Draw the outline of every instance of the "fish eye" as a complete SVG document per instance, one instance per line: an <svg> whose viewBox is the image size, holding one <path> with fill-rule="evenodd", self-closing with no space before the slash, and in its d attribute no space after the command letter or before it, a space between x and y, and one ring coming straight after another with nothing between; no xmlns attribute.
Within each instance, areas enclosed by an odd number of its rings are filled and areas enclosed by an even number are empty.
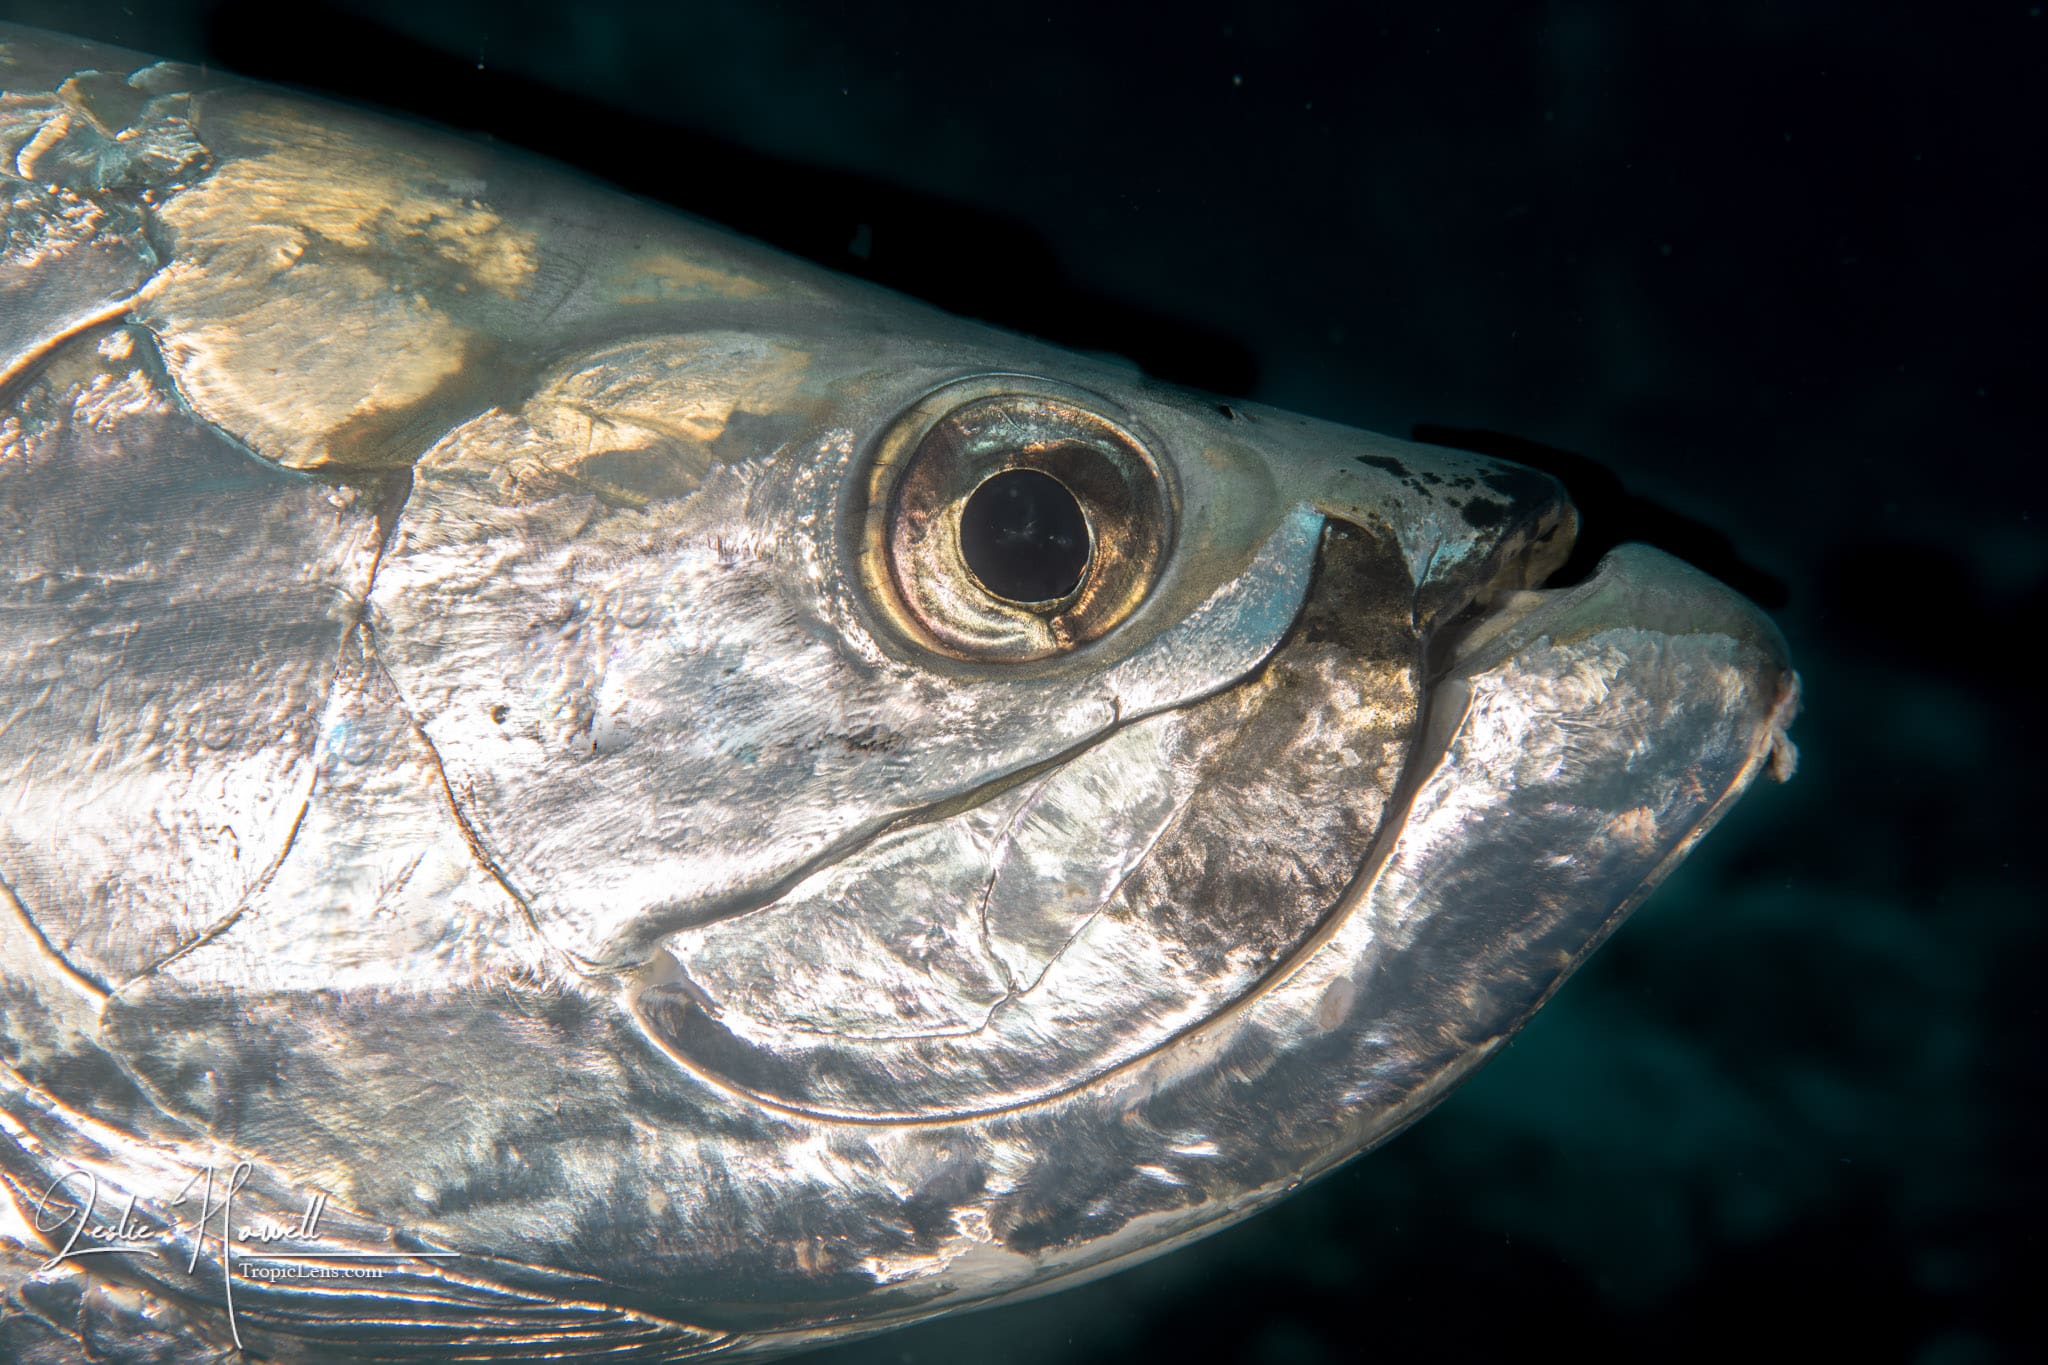
<svg viewBox="0 0 2048 1365"><path fill-rule="evenodd" d="M873 596L905 634L937 652L976 662L1023 662L1057 655L1099 638L1129 616L1153 586L1171 541L1171 494L1154 455L1128 422L1109 415L1109 405L1061 392L989 392L989 386L1027 382L1010 378L949 386L902 417L882 440L869 483L863 572Z"/></svg>
<svg viewBox="0 0 2048 1365"><path fill-rule="evenodd" d="M960 510L960 551L969 570L986 590L1000 599L1027 605L1055 602L1068 598L1079 586L1091 559L1089 528L1082 509L1072 493L1054 477L1031 468L1012 468L992 475L973 491Z"/></svg>

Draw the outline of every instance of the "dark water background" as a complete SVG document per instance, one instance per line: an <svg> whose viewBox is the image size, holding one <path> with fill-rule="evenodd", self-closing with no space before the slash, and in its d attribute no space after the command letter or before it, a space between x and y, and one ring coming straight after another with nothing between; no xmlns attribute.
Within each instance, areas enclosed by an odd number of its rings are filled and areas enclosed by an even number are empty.
<svg viewBox="0 0 2048 1365"><path fill-rule="evenodd" d="M1262 1217L1164 1260L1069 1293L813 1356L819 1364L1224 1359L1282 1363L1443 1358L1809 1355L1952 1365L2017 1357L2042 1336L2042 665L2048 542L2043 542L2044 176L2048 176L2048 22L2040 6L1841 3L1142 6L452 3L6 3L0 15L387 105L526 145L771 241L996 323L1131 357L1154 374L1397 434L1422 425L1510 434L1575 487L1595 542L1650 538L1774 606L1808 684L1797 781L1756 792L1507 1051L1418 1128Z"/></svg>

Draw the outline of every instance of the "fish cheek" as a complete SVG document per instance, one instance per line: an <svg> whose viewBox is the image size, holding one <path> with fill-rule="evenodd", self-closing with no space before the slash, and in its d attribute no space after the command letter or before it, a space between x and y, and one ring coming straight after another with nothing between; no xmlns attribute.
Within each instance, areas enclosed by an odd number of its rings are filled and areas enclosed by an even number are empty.
<svg viewBox="0 0 2048 1365"><path fill-rule="evenodd" d="M731 452L736 433L779 434L809 420L808 352L742 333L702 333L620 343L551 373L518 410L494 409L462 425L422 458L372 592L374 646L429 743L467 833L555 946L599 968L638 961L662 934L744 912L774 899L809 867L830 863L902 816L1048 758L1109 730L1117 708L1101 682L1050 697L1015 678L954 680L875 650L841 597L851 593L836 560L837 505L858 451L850 428L805 429L768 451Z"/></svg>
<svg viewBox="0 0 2048 1365"><path fill-rule="evenodd" d="M1408 579L1384 543L1342 524L1333 524L1326 537L1317 579L1294 630L1256 680L1190 709L1188 731L1198 737L1205 780L1176 825L1119 895L1124 912L1167 945L1218 1005L1228 1003L1221 982L1235 983L1230 999L1283 965L1320 924L1358 872L1379 829L1419 727L1421 642L1410 617Z"/></svg>
<svg viewBox="0 0 2048 1365"><path fill-rule="evenodd" d="M636 998L641 1022L684 1067L773 1104L829 1117L926 1120L1013 1108L1081 1086L1214 1017L1293 961L1365 864L1419 727L1421 650L1398 549L1349 526L1326 534L1309 600L1279 648L1249 680L1206 699L1132 724L994 810L977 810L881 845L765 912L670 940L677 978ZM1118 839L1101 839L1106 820L1122 820ZM777 971L758 970L772 940Z"/></svg>

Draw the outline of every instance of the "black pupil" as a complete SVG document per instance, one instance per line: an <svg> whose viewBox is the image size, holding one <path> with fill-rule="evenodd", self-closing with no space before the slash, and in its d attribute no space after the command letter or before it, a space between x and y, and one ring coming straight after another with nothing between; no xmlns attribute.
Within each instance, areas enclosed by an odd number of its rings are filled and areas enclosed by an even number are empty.
<svg viewBox="0 0 2048 1365"><path fill-rule="evenodd" d="M1090 561L1087 523L1075 497L1059 480L1033 469L1012 469L990 477L970 495L961 514L961 549L969 569L991 594L1014 602L1035 603L1063 599L1077 587Z"/></svg>

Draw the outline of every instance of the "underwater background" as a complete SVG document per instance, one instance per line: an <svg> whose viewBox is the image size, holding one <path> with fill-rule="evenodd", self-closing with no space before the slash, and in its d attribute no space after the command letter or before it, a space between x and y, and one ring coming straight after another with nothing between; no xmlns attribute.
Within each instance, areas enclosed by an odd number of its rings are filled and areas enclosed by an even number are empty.
<svg viewBox="0 0 2048 1365"><path fill-rule="evenodd" d="M2024 661L2044 643L2043 327L2048 294L2048 23L2040 5L1883 3L1246 5L249 2L0 0L0 16L382 105L533 148L650 196L970 315L1132 361L1155 375L1394 434L1470 445L1558 472L1579 500L1588 552L1642 538L1698 563L1774 610L1807 684L1796 780L1758 788L1510 1046L1418 1127L1262 1216L1165 1258L1074 1291L810 1355L819 1365L1215 1358L1267 1363L1500 1357L1557 1349L1585 1359L1789 1354L1955 1365L2033 1356L2043 1336L2043 670Z"/></svg>

